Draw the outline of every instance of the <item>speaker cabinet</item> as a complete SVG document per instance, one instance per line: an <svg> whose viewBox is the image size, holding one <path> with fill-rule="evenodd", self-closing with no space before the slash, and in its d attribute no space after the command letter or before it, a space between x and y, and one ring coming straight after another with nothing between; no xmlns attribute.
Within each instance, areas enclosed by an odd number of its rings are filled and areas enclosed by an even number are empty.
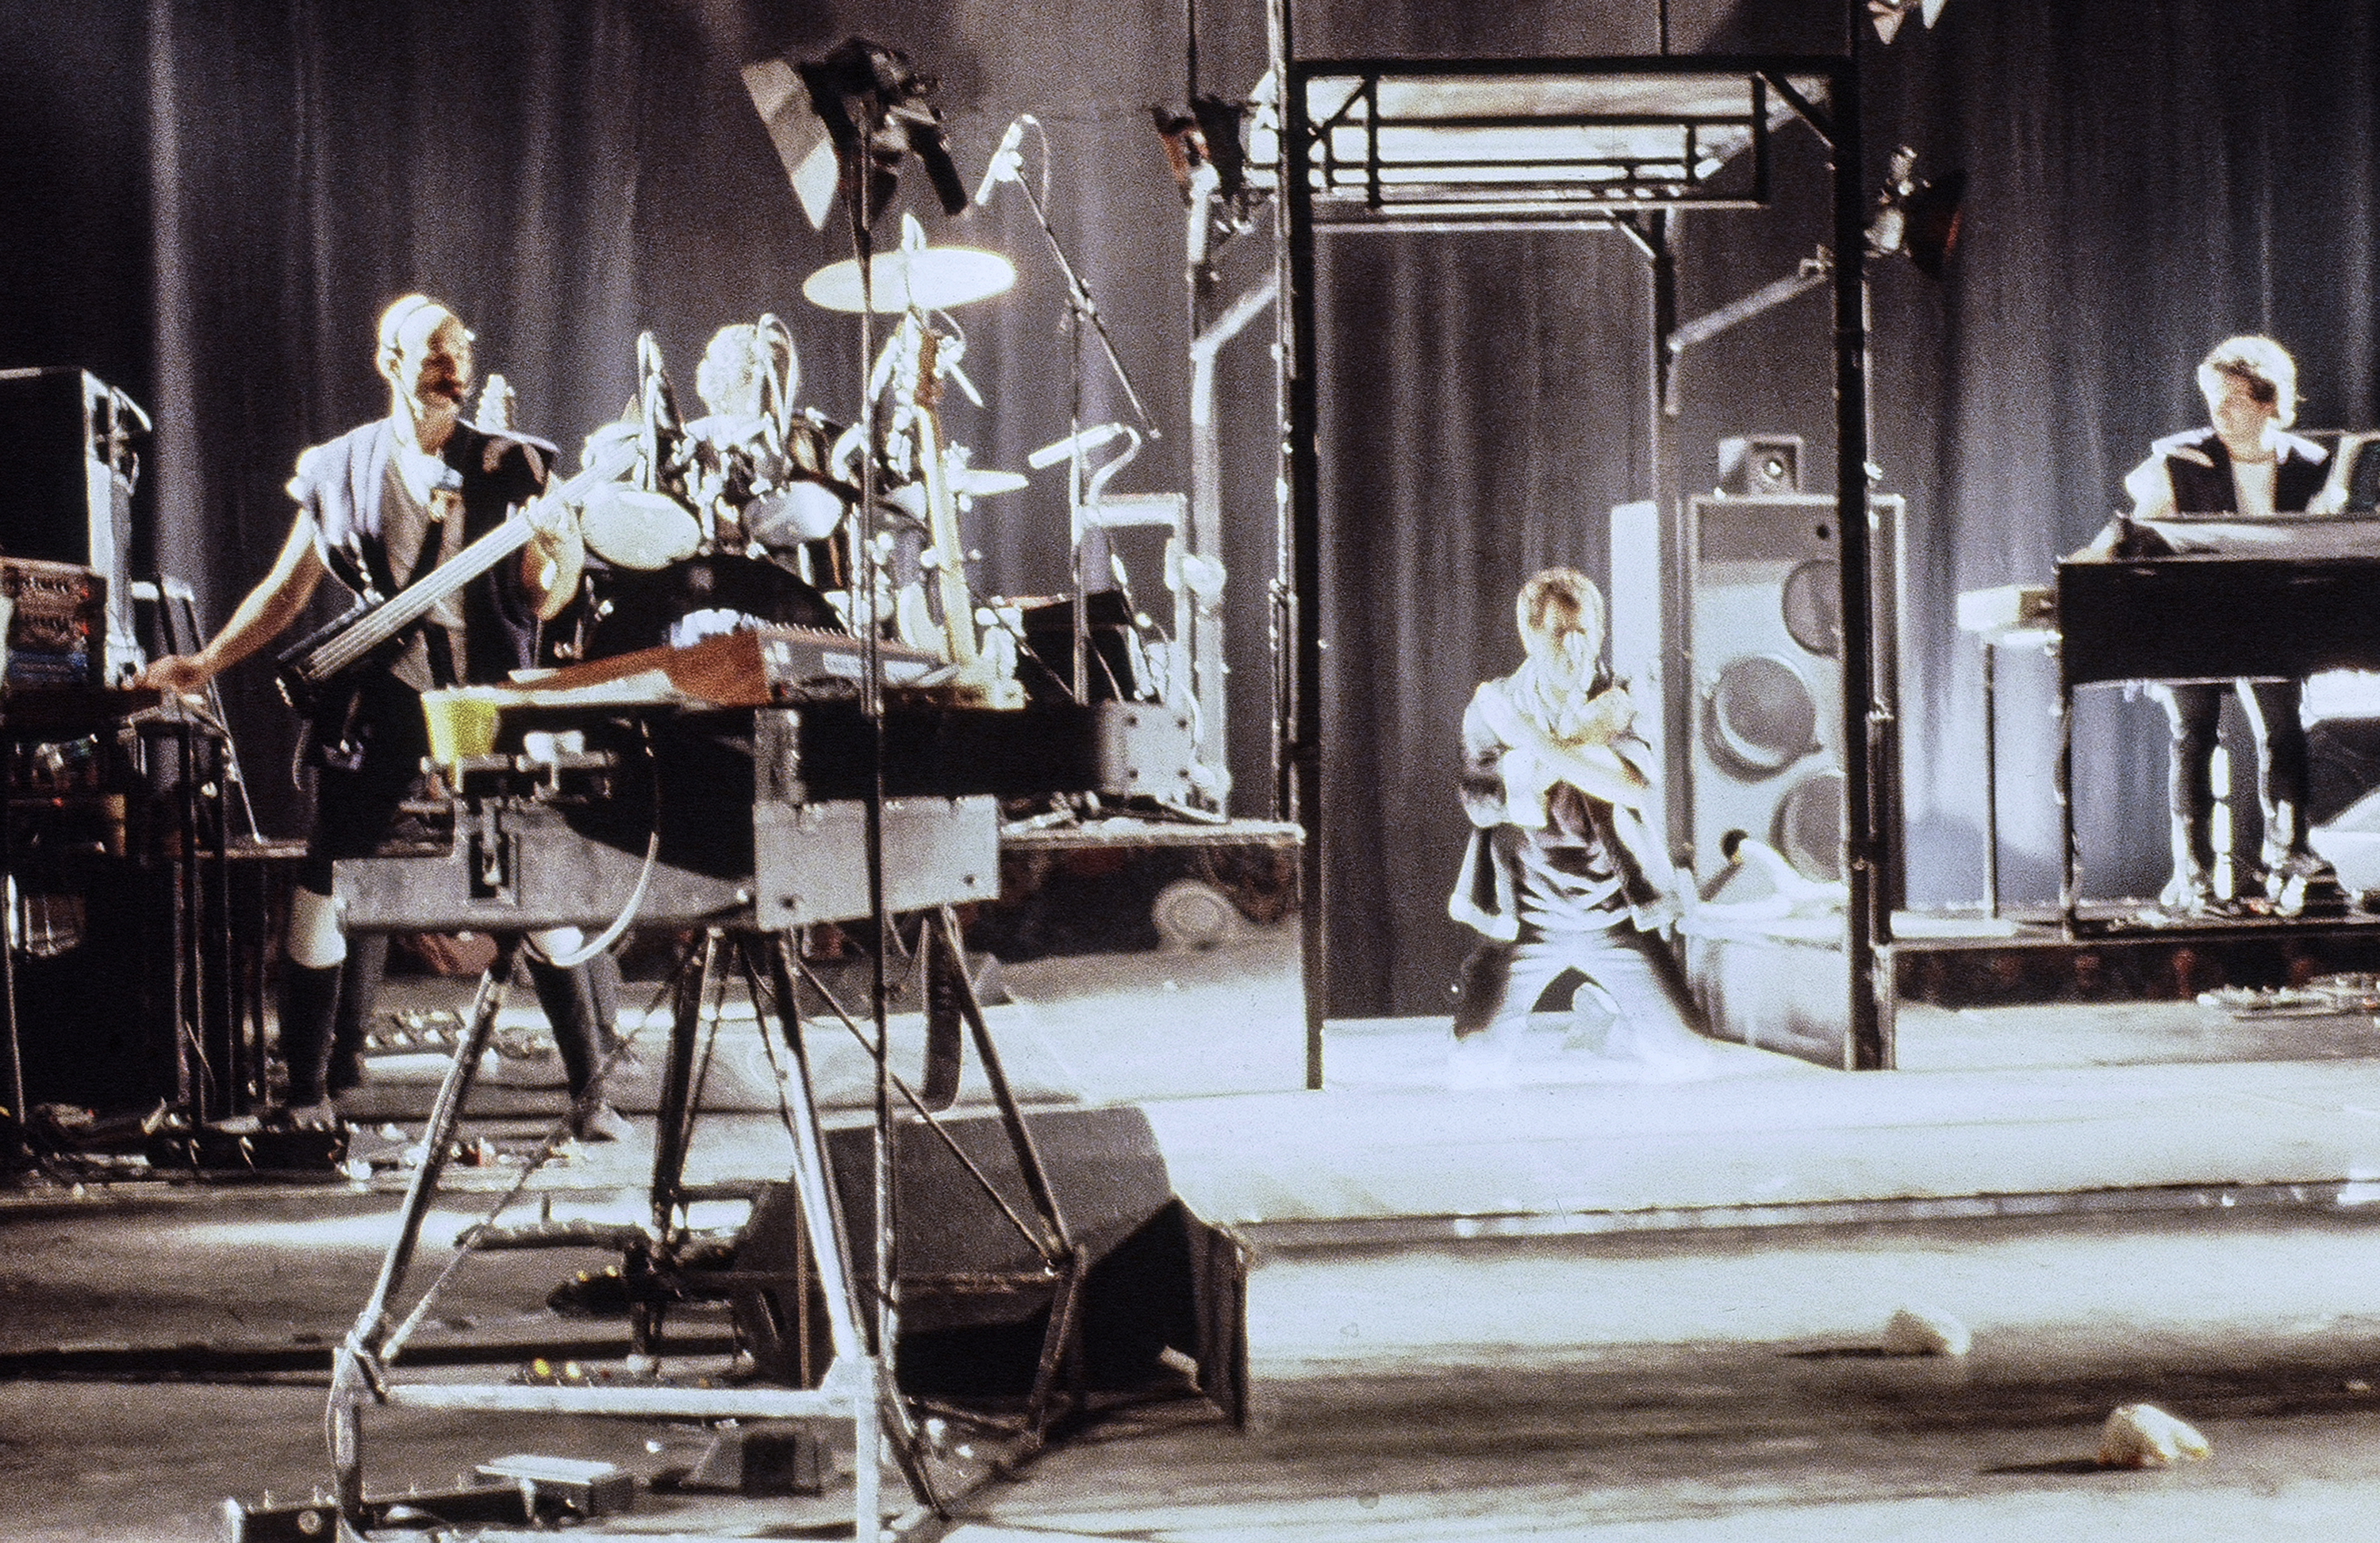
<svg viewBox="0 0 2380 1543"><path fill-rule="evenodd" d="M0 463L10 468L6 490L0 492L0 549L9 555L90 567L106 579L108 614L106 668L110 679L140 662L126 578L132 538L131 502L137 468L129 442L146 431L146 423L129 399L79 368L0 369Z"/></svg>
<svg viewBox="0 0 2380 1543"><path fill-rule="evenodd" d="M1708 869L1730 832L1739 832L1767 843L1814 879L1840 877L1841 622L1835 507L1825 500L1768 496L1692 499L1689 507L1689 634L1693 844L1698 869Z"/></svg>
<svg viewBox="0 0 2380 1543"><path fill-rule="evenodd" d="M1691 498L1672 526L1650 502L1619 506L1612 513L1611 648L1615 672L1631 682L1643 703L1639 721L1663 771L1661 821L1677 857L1706 880L1723 867L1722 840L1735 831L1771 844L1810 878L1841 877L1842 722L1839 543L1835 502L1824 496L1712 496ZM1875 672L1880 700L1896 700L1902 506L1888 496L1873 501L1870 526ZM1876 796L1888 821L1897 807L1897 754L1887 722Z"/></svg>
<svg viewBox="0 0 2380 1543"><path fill-rule="evenodd" d="M1035 1109L1023 1116L1075 1241L1089 1264L1082 1302L1075 1375L1090 1389L1133 1391L1164 1376L1162 1354L1170 1348L1196 1363L1198 1387L1237 1422L1245 1413L1245 1264L1235 1242L1196 1218L1172 1193L1151 1124L1135 1107ZM941 1136L912 1122L895 1127L895 1237L903 1296L896 1359L902 1389L915 1394L1005 1397L1031 1388L1053 1294L1049 1279L1035 1280L1039 1256L976 1177L980 1174L1019 1217L1035 1217L1014 1148L996 1116L944 1117ZM848 1233L847 1248L863 1300L872 1300L875 1251L871 1130L852 1126L828 1132L829 1158ZM738 1263L784 1255L800 1216L789 1186L761 1200L739 1245ZM794 1300L770 1306L782 1363L807 1350L809 1366L820 1365L816 1314ZM750 1303L737 1310L749 1336Z"/></svg>
<svg viewBox="0 0 2380 1543"><path fill-rule="evenodd" d="M1693 498L1686 521L1691 829L1698 872L1714 869L1727 837L1739 832L1770 844L1807 877L1830 880L1841 878L1843 773L1842 625L1837 507L1832 498L1771 496ZM1872 623L1878 696L1888 703L1896 695L1900 500L1883 497L1871 503ZM1894 794L1889 775L1879 780L1877 796L1888 808Z"/></svg>
<svg viewBox="0 0 2380 1543"><path fill-rule="evenodd" d="M1718 492L1738 496L1791 496L1802 492L1801 470L1804 444L1800 435L1772 434L1725 438L1718 443Z"/></svg>

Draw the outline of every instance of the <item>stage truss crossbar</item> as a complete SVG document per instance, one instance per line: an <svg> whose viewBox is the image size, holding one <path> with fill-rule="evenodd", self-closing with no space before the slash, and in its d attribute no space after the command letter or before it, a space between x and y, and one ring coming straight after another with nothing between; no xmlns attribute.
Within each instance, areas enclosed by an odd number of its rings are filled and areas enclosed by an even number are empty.
<svg viewBox="0 0 2380 1543"><path fill-rule="evenodd" d="M1736 60L1716 70L1674 59L1583 61L1476 61L1375 60L1298 64L1289 72L1303 110L1293 163L1302 166L1316 225L1348 226L1560 224L1657 208L1761 208L1768 200L1770 134L1828 98L1827 76ZM1278 164L1278 129L1255 137L1252 160Z"/></svg>

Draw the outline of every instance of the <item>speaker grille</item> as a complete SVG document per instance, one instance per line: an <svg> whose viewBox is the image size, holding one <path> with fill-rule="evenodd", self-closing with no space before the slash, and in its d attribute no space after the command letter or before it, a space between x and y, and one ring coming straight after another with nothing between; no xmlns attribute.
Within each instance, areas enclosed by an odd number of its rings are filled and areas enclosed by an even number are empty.
<svg viewBox="0 0 2380 1543"><path fill-rule="evenodd" d="M1804 561L1794 567L1782 584L1779 601L1781 618L1789 635L1800 647L1813 654L1828 658L1839 658L1841 645L1840 569L1835 561L1821 558Z"/></svg>
<svg viewBox="0 0 2380 1543"><path fill-rule="evenodd" d="M1814 880L1840 881L1841 876L1843 778L1838 771L1820 771L1796 784L1779 800L1769 842L1798 871Z"/></svg>
<svg viewBox="0 0 2380 1543"><path fill-rule="evenodd" d="M1792 662L1776 654L1754 654L1735 659L1722 668L1709 689L1704 720L1709 751L1722 767L1748 780L1774 775L1815 747L1818 706L1809 682Z"/></svg>

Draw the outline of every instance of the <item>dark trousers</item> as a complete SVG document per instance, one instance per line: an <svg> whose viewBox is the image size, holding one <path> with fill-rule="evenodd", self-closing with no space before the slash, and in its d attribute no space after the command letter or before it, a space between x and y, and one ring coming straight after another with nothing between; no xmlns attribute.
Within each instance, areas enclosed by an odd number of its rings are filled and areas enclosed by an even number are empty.
<svg viewBox="0 0 2380 1543"><path fill-rule="evenodd" d="M2240 682L2257 749L2260 799L2265 824L2265 862L2308 854L2305 813L2310 772L2307 737L2301 718L2301 686L2296 681ZM2222 697L2231 686L2217 682L2168 685L2162 691L2172 734L2169 793L2176 874L2211 872L2215 862L2210 826L2214 801L2210 766L2216 741Z"/></svg>
<svg viewBox="0 0 2380 1543"><path fill-rule="evenodd" d="M303 887L328 897L337 860L370 856L399 823L402 804L422 786L419 767L430 747L419 696L391 677L372 684L362 712L364 753L359 765L317 767L315 816L299 879ZM343 965L312 970L285 961L279 1033L294 1105L310 1104L352 1083L386 965L387 939L380 936L352 938ZM618 970L607 957L565 971L530 952L527 971L554 1035L574 1100L585 1090L600 1063L601 1047L616 1014Z"/></svg>

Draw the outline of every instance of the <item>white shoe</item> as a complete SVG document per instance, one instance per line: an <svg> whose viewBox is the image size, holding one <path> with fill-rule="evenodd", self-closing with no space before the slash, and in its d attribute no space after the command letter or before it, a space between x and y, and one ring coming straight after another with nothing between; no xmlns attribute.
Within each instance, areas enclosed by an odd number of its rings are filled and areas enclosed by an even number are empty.
<svg viewBox="0 0 2380 1543"><path fill-rule="evenodd" d="M1491 1030L1457 1038L1448 1054L1446 1081L1450 1090L1460 1091L1510 1087L1515 1084L1514 1056L1509 1041Z"/></svg>

